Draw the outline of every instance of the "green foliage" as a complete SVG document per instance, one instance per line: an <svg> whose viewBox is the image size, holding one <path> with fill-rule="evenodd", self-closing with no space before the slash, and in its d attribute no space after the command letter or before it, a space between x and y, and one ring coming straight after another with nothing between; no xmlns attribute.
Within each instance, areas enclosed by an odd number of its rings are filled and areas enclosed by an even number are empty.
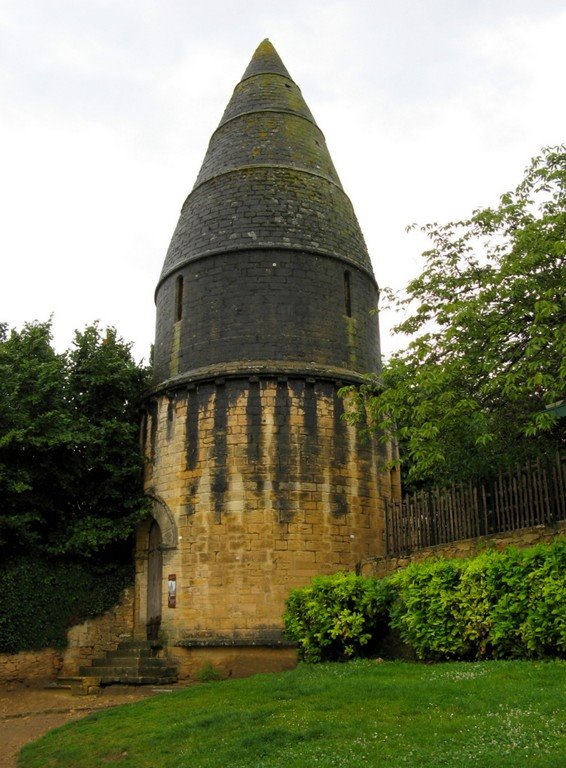
<svg viewBox="0 0 566 768"><path fill-rule="evenodd" d="M137 404L148 381L148 371L133 361L129 346L110 327L103 334L96 323L76 335L72 350L58 355L52 347L51 328L48 322L27 324L21 331L8 331L5 325L0 326L0 398L3 404L0 414L0 547L5 553L33 549L53 554L73 554L90 555L115 542L126 540L146 508L141 485L142 458L139 450Z"/></svg>
<svg viewBox="0 0 566 768"><path fill-rule="evenodd" d="M219 681L222 677L222 676L218 669L213 666L210 661L207 661L198 671L196 675L197 680L202 683Z"/></svg>
<svg viewBox="0 0 566 768"><path fill-rule="evenodd" d="M0 572L0 653L11 653L48 647L64 647L66 643L66 632L73 625L104 612L117 603L124 588L133 581L133 569L131 565L96 565L91 562L65 559L50 559L28 556L10 560L2 564Z"/></svg>
<svg viewBox="0 0 566 768"><path fill-rule="evenodd" d="M118 337L114 328L107 328L103 334L96 324L75 335L74 348L69 352L68 399L74 415L74 464L77 482L64 526L52 540L56 551L89 553L118 540L125 540L148 509L142 493L142 458L139 446L139 425L138 408L141 397L148 384L148 371L133 360L129 345Z"/></svg>
<svg viewBox="0 0 566 768"><path fill-rule="evenodd" d="M376 641L384 632L386 615L391 594L387 583L373 579L367 579L351 573L338 573L333 575L316 577L309 586L292 591L287 601L284 617L285 631L287 636L297 642L300 658L308 662L316 662L330 660L343 660L370 653Z"/></svg>
<svg viewBox="0 0 566 768"><path fill-rule="evenodd" d="M421 275L409 283L402 297L388 295L394 307L409 314L394 330L410 339L408 346L391 357L378 380L372 379L358 392L350 388L351 420L363 423L367 410L372 429L388 438L399 440L409 488L490 475L493 471L527 459L533 454L553 453L563 440L563 431L545 407L563 398L566 392L566 268L566 146L545 148L531 163L517 189L502 196L498 207L475 211L470 218L442 225L431 224L421 228L432 240L432 248L424 253L425 266Z"/></svg>
<svg viewBox="0 0 566 768"><path fill-rule="evenodd" d="M549 545L541 545L525 550L507 549L502 552L487 550L472 559L436 558L414 563L384 579L367 578L345 573L315 578L309 586L291 591L284 616L286 635L297 643L300 658L308 662L349 659L374 653L383 637L393 629L421 660L466 660L561 657L566 654L566 538Z"/></svg>
<svg viewBox="0 0 566 768"><path fill-rule="evenodd" d="M26 324L20 332L0 325L0 504L0 651L9 652L64 644L68 626L104 611L117 601L125 580L131 575L131 548L128 543L135 524L145 512L141 481L142 460L139 449L137 403L146 385L147 371L132 359L129 345L118 338L113 328L102 333L96 324L76 334L72 350L60 355L53 350L50 322Z"/></svg>
<svg viewBox="0 0 566 768"><path fill-rule="evenodd" d="M566 540L560 540L551 545L540 545L527 550L508 549L503 552L487 551L470 560L435 559L413 564L389 578L396 595L391 610L391 626L399 631L402 639L411 645L420 659L538 658L564 655L566 651Z"/></svg>
<svg viewBox="0 0 566 768"><path fill-rule="evenodd" d="M405 570L391 577L390 584L396 588L396 598L391 607L390 619L392 627L399 630L401 638L413 648L419 658L464 658L468 656L466 643L457 617L458 611L458 594L457 590L463 565L462 561L455 559L439 559L412 564Z"/></svg>
<svg viewBox="0 0 566 768"><path fill-rule="evenodd" d="M6 326L0 326L0 474L0 547L16 541L21 547L40 546L43 542L45 528L52 524L65 500L67 480L64 468L72 454L72 414L67 407L64 383L66 379L67 364L64 356L56 354L51 345L50 322L25 325L21 332L13 330L8 334Z"/></svg>

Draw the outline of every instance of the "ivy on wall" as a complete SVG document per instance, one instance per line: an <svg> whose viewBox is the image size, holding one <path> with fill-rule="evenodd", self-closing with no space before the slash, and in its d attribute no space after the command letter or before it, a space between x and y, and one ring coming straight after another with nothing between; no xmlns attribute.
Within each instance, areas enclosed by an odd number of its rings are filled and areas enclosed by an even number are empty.
<svg viewBox="0 0 566 768"><path fill-rule="evenodd" d="M65 648L67 630L74 625L103 613L118 603L123 589L134 581L133 567L129 565L96 564L69 559L51 559L28 556L11 559L3 564L0 574L0 653L13 653L50 647Z"/></svg>

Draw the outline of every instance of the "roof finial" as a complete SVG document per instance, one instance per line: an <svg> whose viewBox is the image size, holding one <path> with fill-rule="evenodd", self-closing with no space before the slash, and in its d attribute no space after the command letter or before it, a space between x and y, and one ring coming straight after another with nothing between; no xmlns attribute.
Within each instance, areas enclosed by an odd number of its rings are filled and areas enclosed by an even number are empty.
<svg viewBox="0 0 566 768"><path fill-rule="evenodd" d="M276 50L268 38L265 38L259 45L255 51L242 79L244 79L262 73L270 73L279 74L290 79L291 78Z"/></svg>

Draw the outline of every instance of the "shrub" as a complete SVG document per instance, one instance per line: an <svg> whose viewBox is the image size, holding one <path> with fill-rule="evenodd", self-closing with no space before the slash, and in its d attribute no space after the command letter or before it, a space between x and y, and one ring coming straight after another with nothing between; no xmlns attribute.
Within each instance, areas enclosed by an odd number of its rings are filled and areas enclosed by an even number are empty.
<svg viewBox="0 0 566 768"><path fill-rule="evenodd" d="M556 542L550 547L538 546L524 553L525 561L528 567L526 578L528 589L528 611L521 624L520 631L523 644L532 656L566 655L566 539Z"/></svg>
<svg viewBox="0 0 566 768"><path fill-rule="evenodd" d="M464 658L468 655L469 647L464 637L459 619L457 590L463 567L463 561L454 559L436 559L412 564L408 568L393 575L390 579L391 586L395 591L395 599L391 607L390 619L392 628L398 630L401 638L413 648L418 658L424 659L457 658Z"/></svg>
<svg viewBox="0 0 566 768"><path fill-rule="evenodd" d="M284 617L286 635L297 642L300 658L309 662L347 659L372 653L381 639L390 630L397 631L401 640L412 648L418 658L425 660L538 658L564 656L566 650L566 538L549 545L540 545L523 551L509 548L502 552L488 550L469 560L438 558L415 563L385 579L378 580L344 573L315 578L310 585L291 592Z"/></svg>
<svg viewBox="0 0 566 768"><path fill-rule="evenodd" d="M222 675L218 669L212 665L210 661L206 661L196 674L197 680L202 683L218 681L222 679Z"/></svg>
<svg viewBox="0 0 566 768"><path fill-rule="evenodd" d="M538 658L563 655L566 650L566 540L521 551L511 548L503 552L487 551L469 560L436 559L413 564L392 576L390 580L396 596L391 608L391 626L399 631L401 638L412 647L420 659Z"/></svg>
<svg viewBox="0 0 566 768"><path fill-rule="evenodd" d="M351 573L338 573L330 576L315 577L309 586L292 591L287 601L284 622L286 635L297 642L300 659L308 662L339 661L369 654L380 636L384 634L387 624L387 613L391 595L390 587L386 581L361 577Z"/></svg>

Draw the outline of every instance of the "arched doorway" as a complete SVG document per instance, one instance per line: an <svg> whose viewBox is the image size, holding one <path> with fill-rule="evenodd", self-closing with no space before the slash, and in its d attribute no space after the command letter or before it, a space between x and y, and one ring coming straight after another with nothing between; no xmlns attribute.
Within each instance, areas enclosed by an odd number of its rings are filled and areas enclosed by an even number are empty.
<svg viewBox="0 0 566 768"><path fill-rule="evenodd" d="M156 520L153 520L149 529L148 546L148 572L147 595L147 639L157 641L161 623L162 603L162 583L163 579L162 554L162 540L160 527Z"/></svg>

